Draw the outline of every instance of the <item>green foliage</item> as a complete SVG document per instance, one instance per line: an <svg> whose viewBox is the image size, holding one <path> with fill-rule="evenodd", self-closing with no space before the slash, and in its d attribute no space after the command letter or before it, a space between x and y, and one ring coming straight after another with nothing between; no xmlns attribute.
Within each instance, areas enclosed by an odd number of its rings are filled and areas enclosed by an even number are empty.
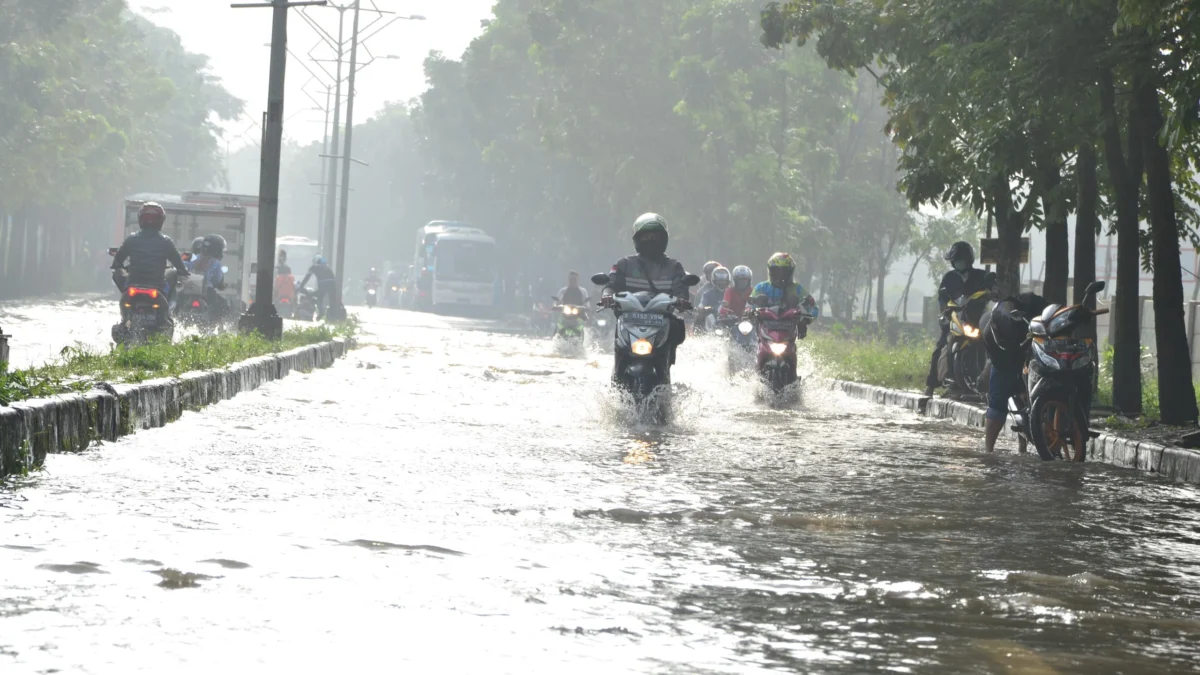
<svg viewBox="0 0 1200 675"><path fill-rule="evenodd" d="M0 404L75 391L86 391L96 382L120 382L133 383L160 377L175 377L187 372L216 369L251 358L327 341L337 338L352 338L359 330L357 322L352 320L331 326L325 324L286 330L280 342L271 342L256 334L223 333L213 336L191 336L178 343L170 343L160 339L138 346L113 348L110 352L101 353L78 347L65 347L58 361L38 367L12 371L0 370Z"/></svg>
<svg viewBox="0 0 1200 675"><path fill-rule="evenodd" d="M810 333L806 343L822 374L832 378L903 390L923 389L934 341L927 339L904 339L893 346L883 339L868 335L859 327L848 332L840 323L835 325L841 329L828 332Z"/></svg>

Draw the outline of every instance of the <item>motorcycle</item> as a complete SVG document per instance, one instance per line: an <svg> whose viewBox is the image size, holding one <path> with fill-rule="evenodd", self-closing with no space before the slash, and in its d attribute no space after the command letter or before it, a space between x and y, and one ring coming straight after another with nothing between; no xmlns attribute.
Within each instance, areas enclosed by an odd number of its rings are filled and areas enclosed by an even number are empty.
<svg viewBox="0 0 1200 675"><path fill-rule="evenodd" d="M750 314L753 323L757 328L758 347L756 361L757 372L775 394L800 381L797 364L797 340L805 336L813 317L804 307L767 307L768 300L767 296L759 296Z"/></svg>
<svg viewBox="0 0 1200 675"><path fill-rule="evenodd" d="M296 289L296 302L293 311L293 318L297 320L309 322L313 321L316 313L316 292L306 287L300 287Z"/></svg>
<svg viewBox="0 0 1200 675"><path fill-rule="evenodd" d="M552 309L558 313L557 325L554 337L569 342L581 343L584 339L585 327L588 316L586 307L571 305L561 305L555 304Z"/></svg>
<svg viewBox="0 0 1200 675"><path fill-rule="evenodd" d="M670 368L674 359L674 346L671 342L671 320L675 313L688 307L688 300L665 293L639 292L618 292L611 297L611 307L616 317L613 382L622 389L630 393L638 404L647 399L660 387L671 385ZM598 286L607 285L610 281L608 274L595 274L591 279ZM700 281L698 276L689 274L684 277L684 282L688 287L697 285Z"/></svg>
<svg viewBox="0 0 1200 675"><path fill-rule="evenodd" d="M295 291L296 282L293 274L281 274L276 276L274 284L275 303L279 316L289 319L293 316L296 302Z"/></svg>
<svg viewBox="0 0 1200 675"><path fill-rule="evenodd" d="M943 313L944 320L949 321L949 339L944 350L944 363L939 365L939 373L945 386L960 393L979 393L978 380L986 362L986 351L983 343L980 322L990 302L991 290L981 290L969 295L965 294L949 302ZM995 274L989 274L986 286L990 289L994 282Z"/></svg>
<svg viewBox="0 0 1200 675"><path fill-rule="evenodd" d="M556 321L554 315L554 307L553 303L541 302L536 302L532 308L532 314L530 320L530 329L535 335L544 336L552 336L556 329Z"/></svg>
<svg viewBox="0 0 1200 675"><path fill-rule="evenodd" d="M399 308L401 305L401 301L402 293L400 284L396 281L392 281L385 290L385 301L388 307Z"/></svg>
<svg viewBox="0 0 1200 675"><path fill-rule="evenodd" d="M1095 317L1108 313L1109 309L1090 310L1086 304L1066 306L1055 304L1048 306L1041 315L1029 321L1028 365L1025 370L1025 391L1018 401L1010 401L1009 407L1016 421L1013 428L1025 439L1032 442L1042 460L1062 459L1079 462L1085 461L1087 443L1090 437L1089 426L1092 397L1098 375L1098 354L1094 340L1073 337L1075 329L1094 321ZM1085 297L1089 300L1106 286L1104 281L1095 281L1085 289Z"/></svg>
<svg viewBox="0 0 1200 675"><path fill-rule="evenodd" d="M121 345L142 345L155 335L162 335L169 341L173 340L174 323L171 317L174 306L178 281L177 271L172 267L165 272L165 289L128 285L128 272L124 269L115 271L113 277L122 294L119 302L120 322L112 327L111 332L114 343ZM108 248L109 256L115 256L118 248Z"/></svg>
<svg viewBox="0 0 1200 675"><path fill-rule="evenodd" d="M696 308L694 317L692 323L692 329L693 335L713 334L717 329L717 313L719 308L708 306Z"/></svg>
<svg viewBox="0 0 1200 675"><path fill-rule="evenodd" d="M366 303L368 308L372 308L376 306L377 300L379 282L375 281L367 281L364 285L366 293Z"/></svg>

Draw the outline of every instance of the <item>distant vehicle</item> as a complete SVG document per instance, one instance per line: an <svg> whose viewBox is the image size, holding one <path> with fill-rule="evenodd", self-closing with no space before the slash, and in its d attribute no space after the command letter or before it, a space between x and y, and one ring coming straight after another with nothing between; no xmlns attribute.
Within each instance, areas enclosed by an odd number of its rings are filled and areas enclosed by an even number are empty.
<svg viewBox="0 0 1200 675"><path fill-rule="evenodd" d="M247 244L247 239L253 240L257 236L256 223L252 226L249 222L247 208L240 206L221 206L167 201L159 201L167 215L162 232L173 240L178 248L185 249L195 238L209 234L220 234L228 243L221 264L229 270L225 275L225 289L217 292L224 298L231 312L239 312L244 308L243 301L248 299L248 286L250 275L250 265L245 264ZM124 230L125 237L140 230L137 219L138 211L146 201L153 201L145 195L137 195L125 201Z"/></svg>
<svg viewBox="0 0 1200 675"><path fill-rule="evenodd" d="M226 239L227 245L222 263L232 271L225 283L232 288L234 279L238 280L237 295L241 302L229 302L230 308L235 310L247 308L251 300L251 290L255 280L250 263L257 262L258 250L259 197L252 195L248 195L195 191L189 191L182 194L183 203L217 207L232 210L241 209L245 210L245 225L243 230L232 232L233 238L229 233L217 231L213 233L222 235ZM178 245L184 245L192 239L185 239L182 244L176 239Z"/></svg>
<svg viewBox="0 0 1200 675"><path fill-rule="evenodd" d="M432 221L417 232L415 269L417 274L416 308L438 312L471 311L493 312L496 308L494 293L496 241L482 230L465 224L448 221Z"/></svg>
<svg viewBox="0 0 1200 675"><path fill-rule="evenodd" d="M316 240L301 236L288 235L276 238L276 257L280 249L287 252L287 264L292 270L293 274L305 272L311 264L312 260L320 251L320 243Z"/></svg>

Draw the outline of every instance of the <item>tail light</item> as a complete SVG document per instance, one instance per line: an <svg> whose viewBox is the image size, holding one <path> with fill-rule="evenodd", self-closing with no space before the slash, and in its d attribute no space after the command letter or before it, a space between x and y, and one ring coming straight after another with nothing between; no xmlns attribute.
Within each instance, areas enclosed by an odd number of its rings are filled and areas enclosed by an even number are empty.
<svg viewBox="0 0 1200 675"><path fill-rule="evenodd" d="M130 287L128 290L129 297L135 297L140 295L144 295L152 299L156 299L158 295L158 289L150 289L134 287Z"/></svg>
<svg viewBox="0 0 1200 675"><path fill-rule="evenodd" d="M290 300L289 299L285 297L286 298L281 298L280 302L283 304L290 304Z"/></svg>
<svg viewBox="0 0 1200 675"><path fill-rule="evenodd" d="M191 305L194 308L198 308L200 307L200 303L198 300L194 300Z"/></svg>

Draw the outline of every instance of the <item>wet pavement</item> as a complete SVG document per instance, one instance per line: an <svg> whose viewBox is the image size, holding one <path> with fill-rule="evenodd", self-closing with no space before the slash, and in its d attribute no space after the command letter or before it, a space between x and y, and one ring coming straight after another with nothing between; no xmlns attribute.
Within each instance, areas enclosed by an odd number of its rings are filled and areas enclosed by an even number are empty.
<svg viewBox="0 0 1200 675"><path fill-rule="evenodd" d="M1144 673L1187 672L1200 667L1200 501L1197 489L1110 467L1041 462L1030 456L982 454L975 433L823 391L811 363L803 401L773 407L747 378L726 378L719 345L691 339L680 351L674 421L665 428L645 423L607 389L608 356L560 354L550 342L488 331L489 323L373 309L362 348L330 369L290 377L155 430L78 455L52 455L43 471L0 490L0 672L160 673L203 672L741 673L768 670L821 673Z"/></svg>

